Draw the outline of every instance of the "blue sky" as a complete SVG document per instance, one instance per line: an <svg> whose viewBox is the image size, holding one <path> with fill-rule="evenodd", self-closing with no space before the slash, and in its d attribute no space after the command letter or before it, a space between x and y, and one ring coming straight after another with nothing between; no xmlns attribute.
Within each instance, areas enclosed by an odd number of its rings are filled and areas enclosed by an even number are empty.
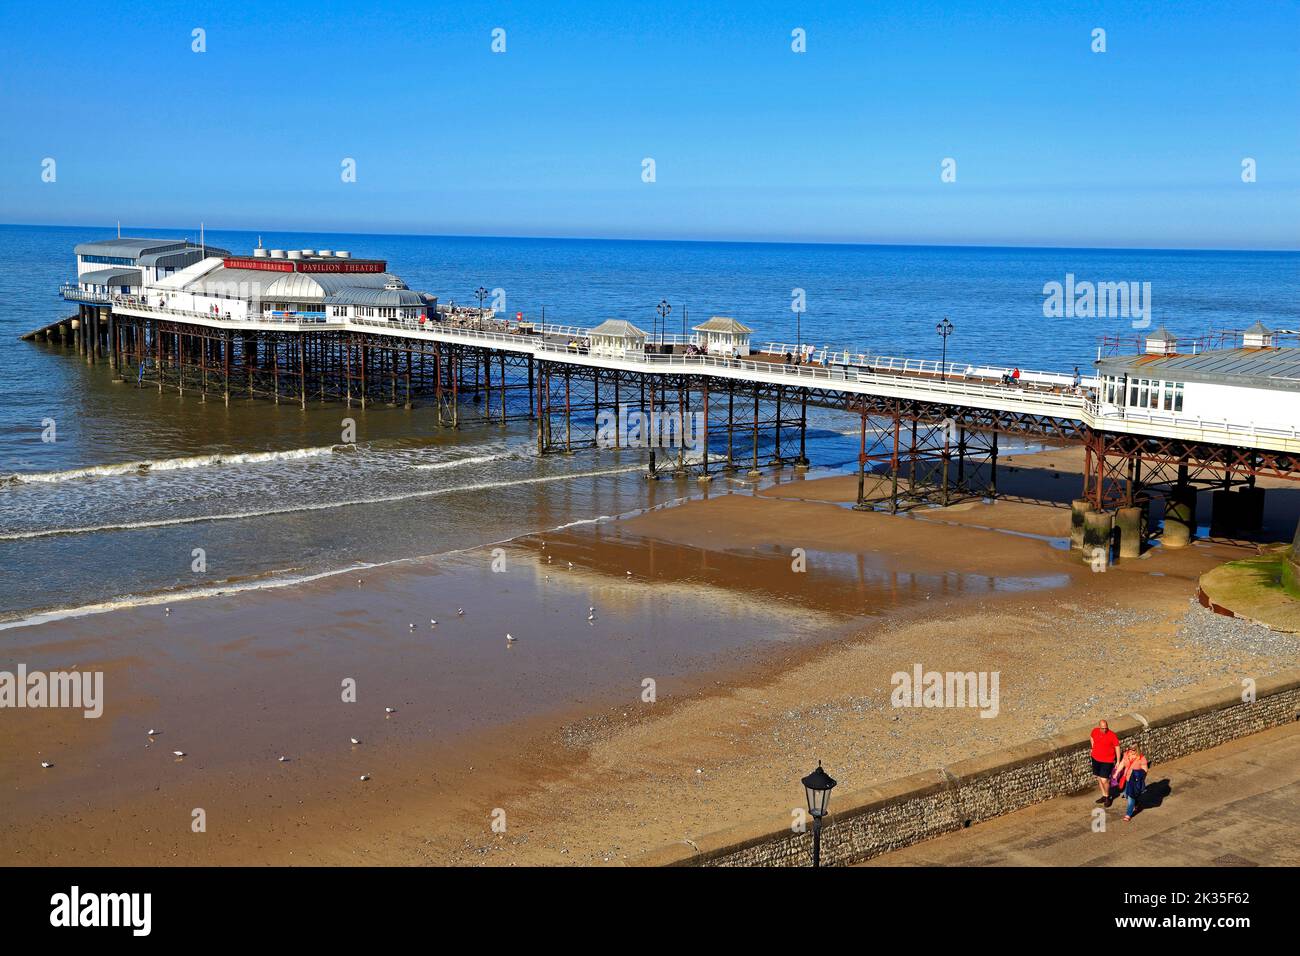
<svg viewBox="0 0 1300 956"><path fill-rule="evenodd" d="M1300 2L1202 3L941 2L719 3L656 0L650 3L128 4L6 4L0 38L0 222L154 226L457 234L820 241L1300 249ZM1256 160L1258 182L1241 182L1241 161ZM1092 53L1092 29L1106 29L1106 53ZM956 182L940 182L940 163L956 159ZM506 30L506 53L491 52L492 29ZM807 53L790 50L795 27L806 30ZM42 159L56 160L56 182L41 182ZM356 160L357 182L341 182L341 162ZM206 30L206 53L191 51L193 28ZM642 182L642 160L654 158L656 182Z"/></svg>

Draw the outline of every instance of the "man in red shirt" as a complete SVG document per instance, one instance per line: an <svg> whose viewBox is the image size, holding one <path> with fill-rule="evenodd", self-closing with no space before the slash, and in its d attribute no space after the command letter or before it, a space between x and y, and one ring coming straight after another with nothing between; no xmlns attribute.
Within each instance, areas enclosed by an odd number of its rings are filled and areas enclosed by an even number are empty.
<svg viewBox="0 0 1300 956"><path fill-rule="evenodd" d="M1112 800L1109 781L1115 764L1120 758L1120 742L1118 736L1109 729L1108 722L1103 719L1091 732L1091 759L1093 775L1097 778L1100 791L1102 795L1095 803L1109 807Z"/></svg>

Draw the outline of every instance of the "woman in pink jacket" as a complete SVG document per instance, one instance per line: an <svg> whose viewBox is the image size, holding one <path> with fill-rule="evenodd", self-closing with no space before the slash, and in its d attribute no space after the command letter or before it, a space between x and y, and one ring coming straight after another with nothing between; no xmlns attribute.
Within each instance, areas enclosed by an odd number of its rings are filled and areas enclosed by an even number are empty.
<svg viewBox="0 0 1300 956"><path fill-rule="evenodd" d="M1149 767L1147 759L1136 748L1130 747L1124 752L1113 773L1111 783L1112 793L1116 786L1121 787L1127 799L1127 808L1123 820L1126 822L1132 819L1136 812L1138 800L1145 788L1145 780Z"/></svg>

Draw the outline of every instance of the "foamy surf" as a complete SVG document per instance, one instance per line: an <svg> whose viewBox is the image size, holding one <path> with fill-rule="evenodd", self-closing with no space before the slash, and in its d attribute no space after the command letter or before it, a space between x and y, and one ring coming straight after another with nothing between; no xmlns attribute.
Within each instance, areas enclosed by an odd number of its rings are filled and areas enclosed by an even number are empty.
<svg viewBox="0 0 1300 956"><path fill-rule="evenodd" d="M59 471L10 474L4 481L17 484L52 484L85 479L236 465L258 464L318 457L341 451L355 450L355 444L310 447L279 451L199 455L156 460L143 460L114 464L93 466Z"/></svg>
<svg viewBox="0 0 1300 956"><path fill-rule="evenodd" d="M310 573L270 572L252 579L178 590L129 595L84 605L27 611L9 620L0 620L0 631L142 607L169 605L187 601L292 587L346 574L405 565L412 565L516 543L521 538L559 533L574 528L607 523L677 506L691 499L688 495L654 505L622 512L578 519L542 529L523 531L504 539L441 552L374 562L355 562L342 567ZM546 476L551 479L625 473L638 470L640 466L579 475ZM528 479L507 484L525 484L536 480Z"/></svg>
<svg viewBox="0 0 1300 956"><path fill-rule="evenodd" d="M179 591L167 591L141 595L130 595L107 601L73 607L41 610L7 621L0 621L0 631L133 608L172 604L187 601L246 592L276 589L295 586L343 574L372 569L383 565L375 563L357 563L345 567L309 574L300 574L213 585Z"/></svg>
<svg viewBox="0 0 1300 956"><path fill-rule="evenodd" d="M482 464L505 460L517 457L515 454L472 456L431 463L418 464L411 467L415 470L442 470L474 464Z"/></svg>
<svg viewBox="0 0 1300 956"><path fill-rule="evenodd" d="M639 465L578 473L569 473L417 491L371 498L361 498L215 515L204 515L77 527L0 533L0 542L111 531L126 531L272 516L337 509L362 505L382 504L465 492L488 491L504 488L544 484L567 480L607 476L642 471L644 466Z"/></svg>

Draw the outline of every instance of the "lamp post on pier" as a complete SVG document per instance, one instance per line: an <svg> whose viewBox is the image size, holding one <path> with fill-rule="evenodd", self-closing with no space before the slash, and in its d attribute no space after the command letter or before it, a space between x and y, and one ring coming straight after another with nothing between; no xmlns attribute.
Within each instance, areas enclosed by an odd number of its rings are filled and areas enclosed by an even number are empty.
<svg viewBox="0 0 1300 956"><path fill-rule="evenodd" d="M806 792L808 810L813 819L813 868L820 867L820 835L822 818L826 815L830 792L838 783L824 771L819 760L816 770L800 780Z"/></svg>
<svg viewBox="0 0 1300 956"><path fill-rule="evenodd" d="M942 342L941 377L941 381L946 381L946 345L947 339L954 330L954 326L945 315L942 322L936 325L936 331L941 336Z"/></svg>
<svg viewBox="0 0 1300 956"><path fill-rule="evenodd" d="M663 334L666 335L666 323L667 317L673 309L666 299L662 299L656 308L659 317L662 322ZM662 338L658 344L662 348Z"/></svg>
<svg viewBox="0 0 1300 956"><path fill-rule="evenodd" d="M482 319L483 303L489 293L482 285L474 291L479 303L479 318Z"/></svg>

